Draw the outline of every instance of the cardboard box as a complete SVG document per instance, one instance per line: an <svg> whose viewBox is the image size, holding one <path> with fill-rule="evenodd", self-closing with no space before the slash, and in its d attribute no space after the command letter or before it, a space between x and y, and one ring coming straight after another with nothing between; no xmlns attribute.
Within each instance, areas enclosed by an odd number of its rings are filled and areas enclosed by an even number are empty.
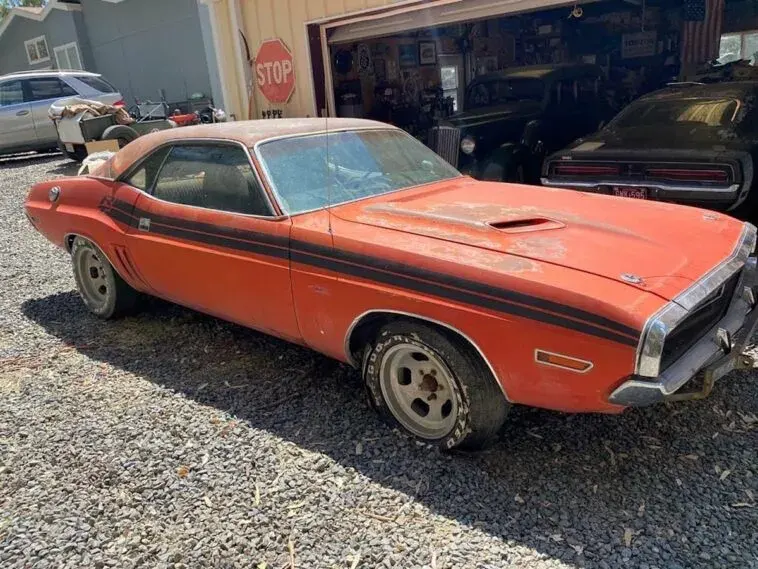
<svg viewBox="0 0 758 569"><path fill-rule="evenodd" d="M85 145L88 155L92 154L95 152L105 151L109 151L118 152L119 148L118 140L103 140L101 141L97 141L86 143Z"/></svg>

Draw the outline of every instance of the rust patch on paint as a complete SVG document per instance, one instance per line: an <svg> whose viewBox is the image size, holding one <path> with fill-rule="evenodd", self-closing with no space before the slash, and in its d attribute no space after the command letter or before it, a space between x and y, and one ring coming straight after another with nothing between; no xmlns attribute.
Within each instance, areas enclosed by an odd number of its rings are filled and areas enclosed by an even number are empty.
<svg viewBox="0 0 758 569"><path fill-rule="evenodd" d="M507 251L516 255L553 260L561 259L565 258L567 249L563 242L560 238L541 236L530 236L514 240Z"/></svg>

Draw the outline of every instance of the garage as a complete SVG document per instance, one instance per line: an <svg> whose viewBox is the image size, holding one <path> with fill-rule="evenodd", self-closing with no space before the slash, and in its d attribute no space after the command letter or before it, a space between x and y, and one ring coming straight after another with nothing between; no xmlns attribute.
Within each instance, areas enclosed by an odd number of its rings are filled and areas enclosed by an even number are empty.
<svg viewBox="0 0 758 569"><path fill-rule="evenodd" d="M596 130L633 99L681 78L683 54L692 54L692 59L717 49L716 17L702 1L681 3L662 0L609 0L585 3L558 1L526 2L472 1L410 6L390 14L367 16L321 25L327 46L326 94L330 115L368 118L397 125L418 138L464 172L486 179L537 182L542 155L555 151L579 137ZM535 157L524 157L521 142L531 136L541 145ZM691 23L707 33L686 36Z"/></svg>

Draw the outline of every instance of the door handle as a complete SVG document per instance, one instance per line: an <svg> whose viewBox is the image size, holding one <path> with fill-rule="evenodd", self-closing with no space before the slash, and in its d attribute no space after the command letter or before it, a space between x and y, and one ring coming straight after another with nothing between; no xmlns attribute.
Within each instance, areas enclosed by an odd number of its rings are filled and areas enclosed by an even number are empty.
<svg viewBox="0 0 758 569"><path fill-rule="evenodd" d="M16 113L16 116L25 116L31 113L30 112L29 110L21 110Z"/></svg>

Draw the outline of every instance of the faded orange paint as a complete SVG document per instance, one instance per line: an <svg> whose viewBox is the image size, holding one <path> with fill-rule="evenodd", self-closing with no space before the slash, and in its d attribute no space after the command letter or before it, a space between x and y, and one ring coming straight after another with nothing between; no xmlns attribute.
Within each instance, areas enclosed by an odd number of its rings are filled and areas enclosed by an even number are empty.
<svg viewBox="0 0 758 569"><path fill-rule="evenodd" d="M470 337L487 359L511 402L572 412L618 412L623 409L608 402L610 392L634 371L638 335L649 317L731 253L739 238L743 224L726 216L707 217L697 209L511 184L485 183L462 177L290 217L262 218L165 203L114 179L145 153L167 141L198 138L229 139L250 146L271 136L319 131L321 121L285 120L183 128L143 137L120 152L94 176L57 179L32 187L25 206L37 229L55 244L64 247L67 234L81 235L99 245L124 280L138 290L296 342L345 362L352 358L345 350L347 333L358 317L369 311L396 311L443 323ZM593 363L592 369L583 374L535 363L536 348ZM364 121L335 121L335 128L393 128ZM623 282L620 275L628 272L644 277L639 286ZM47 195L52 185L61 187L60 199L52 204ZM138 231L138 219L151 218L151 231ZM162 226L182 230L171 235L160 232ZM517 220L515 228L502 223Z"/></svg>

